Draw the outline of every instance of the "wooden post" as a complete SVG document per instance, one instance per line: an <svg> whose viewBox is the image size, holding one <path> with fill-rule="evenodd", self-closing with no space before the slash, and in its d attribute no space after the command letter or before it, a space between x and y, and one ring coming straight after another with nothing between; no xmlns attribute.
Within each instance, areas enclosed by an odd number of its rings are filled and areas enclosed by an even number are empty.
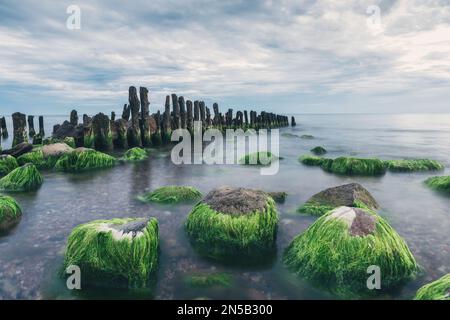
<svg viewBox="0 0 450 320"><path fill-rule="evenodd" d="M92 130L94 142L94 149L101 151L110 151L113 149L112 134L110 124L110 120L108 116L102 113L99 113L93 117L92 122Z"/></svg>
<svg viewBox="0 0 450 320"><path fill-rule="evenodd" d="M13 140L12 147L13 147L23 142L28 142L28 139L26 129L26 115L18 112L12 114L13 126Z"/></svg>
<svg viewBox="0 0 450 320"><path fill-rule="evenodd" d="M163 139L162 139L164 143L168 143L170 142L171 134L171 125L170 106L170 96L166 96L165 106L165 110L163 118L163 124L164 122L163 129Z"/></svg>
<svg viewBox="0 0 450 320"><path fill-rule="evenodd" d="M127 136L128 141L128 145L130 148L135 147L141 147L142 145L141 134L139 124L139 116L140 102L137 95L137 90L133 85L129 89L129 104L131 115L131 124L128 129Z"/></svg>
<svg viewBox="0 0 450 320"><path fill-rule="evenodd" d="M28 115L27 122L28 120L28 132L30 137L34 137L35 133L36 134L34 126L34 116L32 115Z"/></svg>
<svg viewBox="0 0 450 320"><path fill-rule="evenodd" d="M187 121L186 126L189 131L189 132L193 133L193 107L192 102L191 100L187 100L186 104L187 108Z"/></svg>
<svg viewBox="0 0 450 320"><path fill-rule="evenodd" d="M6 125L6 121L5 117L1 117L0 120L0 125L2 133L2 137L5 138L7 138L9 134L8 135L8 130Z"/></svg>
<svg viewBox="0 0 450 320"><path fill-rule="evenodd" d="M148 97L148 89L144 87L140 87L140 94L141 112L140 127L141 133L142 145L145 147L151 146L152 142L151 141L151 135L149 123L149 107L150 103Z"/></svg>
<svg viewBox="0 0 450 320"><path fill-rule="evenodd" d="M180 96L178 99L178 103L180 111L180 119L181 125L180 127L184 129L186 128L186 109L185 100L183 96Z"/></svg>

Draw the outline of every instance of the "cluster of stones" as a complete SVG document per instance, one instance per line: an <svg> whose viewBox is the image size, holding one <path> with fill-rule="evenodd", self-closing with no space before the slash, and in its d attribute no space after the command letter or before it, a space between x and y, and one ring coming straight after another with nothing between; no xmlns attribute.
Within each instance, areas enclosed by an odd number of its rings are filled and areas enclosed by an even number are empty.
<svg viewBox="0 0 450 320"><path fill-rule="evenodd" d="M114 149L127 149L135 147L143 147L156 146L169 143L172 131L176 129L186 129L193 132L195 120L201 122L202 129L215 128L222 130L240 128L245 129L250 128L255 129L283 127L289 125L289 120L287 116L266 112L257 113L256 111L238 111L233 114L233 109L229 109L224 113L220 112L218 104L214 103L211 110L202 100L191 101L175 94L167 95L164 110L151 114L149 106L148 89L140 86L139 93L132 85L129 89L129 103L124 105L121 117L116 119L116 115L113 111L110 116L100 113L91 117L84 114L80 123L77 111L73 110L70 115L70 120L54 126L51 139L44 139L43 116L39 117L39 133L34 128L34 116L27 116L21 113L13 113L13 121L14 133L13 146L29 141L28 136L33 137L33 144L45 144L53 142L67 142L67 138L73 139L73 147L82 147L93 148L99 151L110 151ZM3 133L7 134L4 117L0 121ZM292 119L292 124L295 125L295 119Z"/></svg>

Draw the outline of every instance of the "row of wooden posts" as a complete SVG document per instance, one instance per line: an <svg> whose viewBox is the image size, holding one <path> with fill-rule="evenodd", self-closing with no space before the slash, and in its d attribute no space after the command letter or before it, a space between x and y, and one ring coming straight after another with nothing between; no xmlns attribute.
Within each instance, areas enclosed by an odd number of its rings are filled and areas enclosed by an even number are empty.
<svg viewBox="0 0 450 320"><path fill-rule="evenodd" d="M84 114L80 124L77 111L73 110L70 115L70 120L54 126L51 140L63 140L68 137L73 137L76 146L93 148L103 151L110 151L114 149L126 149L134 147L144 147L157 146L170 143L171 134L173 130L181 128L194 132L194 121L200 121L203 129L215 128L223 131L227 129L265 129L289 126L289 120L287 116L266 112L246 111L248 110L234 112L231 108L224 113L220 112L218 104L214 103L211 111L203 101L191 101L175 94L166 97L164 112L158 111L150 115L150 103L148 97L148 89L140 86L139 97L136 87L130 86L129 91L129 103L124 105L121 117L116 120L116 115L113 111L110 117L100 112L92 117ZM41 144L45 135L44 128L44 117L39 115L39 131L34 130L34 116L30 116L20 113L14 113L12 117L13 123L13 146L28 141L28 137L33 137L33 144ZM5 118L0 118L0 126L3 134L7 134ZM295 118L291 117L291 125L295 126ZM28 121L28 133L25 129Z"/></svg>

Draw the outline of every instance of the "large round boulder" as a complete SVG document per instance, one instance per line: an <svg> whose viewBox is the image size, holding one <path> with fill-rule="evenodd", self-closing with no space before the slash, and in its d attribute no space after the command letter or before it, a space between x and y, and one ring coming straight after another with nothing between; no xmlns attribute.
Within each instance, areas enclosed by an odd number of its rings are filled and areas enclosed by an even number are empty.
<svg viewBox="0 0 450 320"><path fill-rule="evenodd" d="M225 259L238 256L247 257L259 257L274 251L277 230L278 216L274 201L267 193L258 190L239 188L225 188L214 189L200 202L196 205L188 217L186 225L187 232L196 248L200 254L217 259Z"/></svg>
<svg viewBox="0 0 450 320"><path fill-rule="evenodd" d="M82 282L90 285L110 287L145 288L154 282L154 274L157 269L159 244L158 223L155 218L148 219L144 218L128 218L124 219L99 220L80 225L73 229L69 237L64 262L64 270L71 266L78 266L81 272Z"/></svg>
<svg viewBox="0 0 450 320"><path fill-rule="evenodd" d="M40 187L43 182L43 178L38 170L35 165L29 163L15 169L7 175L0 179L0 190L10 192L21 192L32 191L36 190Z"/></svg>
<svg viewBox="0 0 450 320"><path fill-rule="evenodd" d="M329 188L314 195L301 207L297 210L301 213L319 216L333 209L341 206L354 207L361 207L375 210L379 208L379 205L367 189L357 183L352 183L330 188Z"/></svg>
<svg viewBox="0 0 450 320"><path fill-rule="evenodd" d="M294 239L284 253L284 261L290 270L319 286L345 297L356 297L369 295L396 287L414 276L418 269L418 265L405 242L389 224L380 216L366 209L347 207L339 207L322 216L305 231ZM381 279L381 290L370 290L367 285L370 274L368 270L372 271L378 269Z"/></svg>

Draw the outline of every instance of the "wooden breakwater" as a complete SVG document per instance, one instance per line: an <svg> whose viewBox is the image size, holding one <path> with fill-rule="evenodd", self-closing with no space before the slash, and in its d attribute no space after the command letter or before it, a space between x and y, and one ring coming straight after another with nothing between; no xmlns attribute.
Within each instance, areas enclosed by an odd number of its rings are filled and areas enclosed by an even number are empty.
<svg viewBox="0 0 450 320"><path fill-rule="evenodd" d="M138 93L136 87L130 86L129 91L128 103L123 106L122 114L118 118L113 111L109 116L102 113L91 116L84 114L80 122L77 110L72 110L69 120L54 126L51 137L45 139L44 124L44 117L39 115L39 130L34 129L34 116L24 114L17 112L12 115L13 127L13 147L26 142L31 138L33 144L50 143L72 138L75 146L93 148L102 151L110 151L114 149L128 149L134 147L148 147L169 144L172 131L178 129L186 129L193 133L195 120L201 122L203 130L214 128L225 132L226 129L269 129L289 126L289 120L288 116L263 111L259 113L255 111L239 110L235 112L230 108L222 114L217 103L212 104L212 110L202 101L198 100L192 101L176 94L166 95L164 110L150 114L150 105L147 88L141 86ZM4 116L0 121L0 129L5 138L8 134ZM295 125L295 120L292 116L290 125Z"/></svg>

